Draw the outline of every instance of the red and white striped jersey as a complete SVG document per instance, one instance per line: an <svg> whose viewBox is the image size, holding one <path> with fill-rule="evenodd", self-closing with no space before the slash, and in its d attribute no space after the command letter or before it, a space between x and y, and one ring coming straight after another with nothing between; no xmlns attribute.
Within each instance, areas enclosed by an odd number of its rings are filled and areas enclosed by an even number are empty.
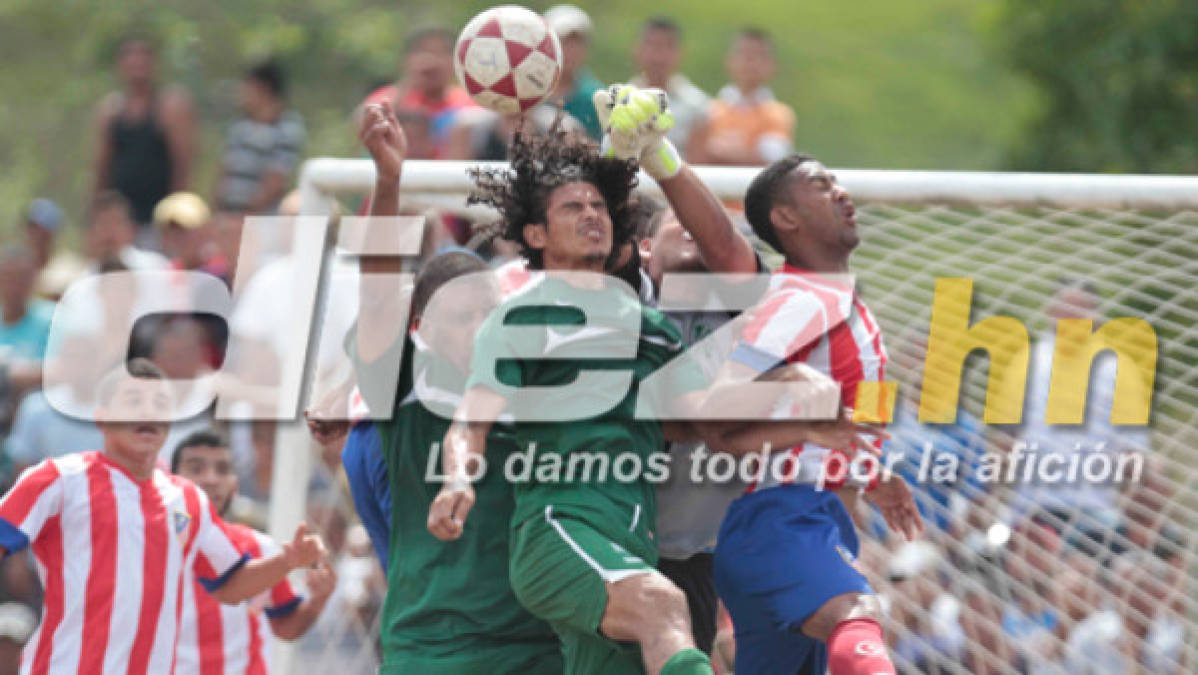
<svg viewBox="0 0 1198 675"><path fill-rule="evenodd" d="M191 568L215 590L246 560L201 490L187 480L155 469L150 479L138 480L101 452L91 451L43 461L25 471L0 503L0 545L11 552L31 545L44 591L43 622L23 650L21 674L94 672L167 673L172 671L185 568Z"/></svg>
<svg viewBox="0 0 1198 675"><path fill-rule="evenodd" d="M841 385L841 403L847 407L855 406L859 382L882 381L886 355L879 326L869 309L854 292L852 284L847 277L826 276L785 265L772 275L768 291L749 314L748 321L730 357L762 373L783 363L803 363L827 375ZM825 463L849 459L840 449L831 450L810 444L802 444L784 452L776 451L770 456L768 464L747 492L790 483L816 483L825 473ZM827 480L825 487L839 488L843 481Z"/></svg>
<svg viewBox="0 0 1198 675"><path fill-rule="evenodd" d="M301 601L288 580L284 580L260 596L237 605L221 604L189 573L184 586L183 605L176 656L175 675L262 675L269 672L269 657L271 634L267 619L285 616L296 610ZM226 529L236 544L253 559L275 556L281 549L269 536L240 524L227 522Z"/></svg>

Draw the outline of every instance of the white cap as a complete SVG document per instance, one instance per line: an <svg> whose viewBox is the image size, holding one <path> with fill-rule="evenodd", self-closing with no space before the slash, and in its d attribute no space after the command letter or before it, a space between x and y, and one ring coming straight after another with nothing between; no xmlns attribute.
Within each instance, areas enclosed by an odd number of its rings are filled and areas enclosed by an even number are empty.
<svg viewBox="0 0 1198 675"><path fill-rule="evenodd" d="M593 25L589 16L581 9L572 5L564 4L555 6L545 12L544 18L560 39L576 33L589 37L593 29Z"/></svg>
<svg viewBox="0 0 1198 675"><path fill-rule="evenodd" d="M29 640L36 626L37 618L33 610L23 604L15 602L0 603L0 638L8 638L19 644L24 644Z"/></svg>

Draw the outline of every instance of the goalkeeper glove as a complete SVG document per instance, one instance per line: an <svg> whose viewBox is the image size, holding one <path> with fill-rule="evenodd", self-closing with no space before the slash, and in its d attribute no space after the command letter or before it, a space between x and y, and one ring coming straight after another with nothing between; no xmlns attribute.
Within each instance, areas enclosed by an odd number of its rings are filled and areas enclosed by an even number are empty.
<svg viewBox="0 0 1198 675"><path fill-rule="evenodd" d="M600 122L605 132L601 152L606 156L637 160L643 169L656 180L670 179L681 170L683 163L679 153L665 135L673 126L674 120L668 109L668 96L661 89L639 89L630 85L613 85L607 89L598 91L592 96Z"/></svg>

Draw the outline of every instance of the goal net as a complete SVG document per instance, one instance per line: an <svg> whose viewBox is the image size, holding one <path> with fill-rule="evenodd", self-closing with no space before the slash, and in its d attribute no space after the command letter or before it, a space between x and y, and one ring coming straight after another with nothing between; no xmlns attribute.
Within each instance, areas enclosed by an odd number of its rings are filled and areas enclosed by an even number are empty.
<svg viewBox="0 0 1198 675"><path fill-rule="evenodd" d="M902 672L957 673L1184 673L1198 667L1192 631L1198 611L1193 529L1198 519L1198 490L1192 469L1198 458L1198 178L865 171L837 171L857 203L862 243L851 261L860 292L882 324L890 358L886 375L900 386L888 452L904 453L896 467L912 480L929 527L920 543L903 543L867 514L861 520L861 564L887 608L886 634ZM1026 329L1028 362L1022 424L986 424L984 412L990 360L981 350L966 358L956 421L943 424L920 423L917 414L937 280L972 280L972 323L996 316L1009 317ZM1084 424L1044 424L1057 319L1093 318L1096 328L1122 317L1144 320L1155 334L1156 363L1149 425L1113 426L1107 422L1117 370L1129 366L1108 352L1094 361ZM361 531L351 527L340 554L349 575L316 634L304 640L288 658L304 672L374 673L381 587ZM325 213L334 198L367 192L374 176L367 160L310 160L303 173L304 213ZM465 163L411 162L404 167L404 198L410 203L461 207L466 189ZM703 168L700 175L723 198L740 198L754 170ZM272 526L282 532L304 513L303 494L275 485ZM277 453L276 477L329 469L300 453ZM304 432L294 428L279 432L295 442ZM345 499L335 507L346 515L353 511Z"/></svg>

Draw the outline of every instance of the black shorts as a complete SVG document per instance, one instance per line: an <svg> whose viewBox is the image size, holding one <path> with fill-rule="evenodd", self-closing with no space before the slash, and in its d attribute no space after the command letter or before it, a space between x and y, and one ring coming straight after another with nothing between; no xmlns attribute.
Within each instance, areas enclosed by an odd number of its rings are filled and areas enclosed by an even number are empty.
<svg viewBox="0 0 1198 675"><path fill-rule="evenodd" d="M709 553L699 553L685 560L659 559L658 570L684 592L690 613L693 636L697 647L705 653L711 654L715 637L718 603L713 574L713 555Z"/></svg>

